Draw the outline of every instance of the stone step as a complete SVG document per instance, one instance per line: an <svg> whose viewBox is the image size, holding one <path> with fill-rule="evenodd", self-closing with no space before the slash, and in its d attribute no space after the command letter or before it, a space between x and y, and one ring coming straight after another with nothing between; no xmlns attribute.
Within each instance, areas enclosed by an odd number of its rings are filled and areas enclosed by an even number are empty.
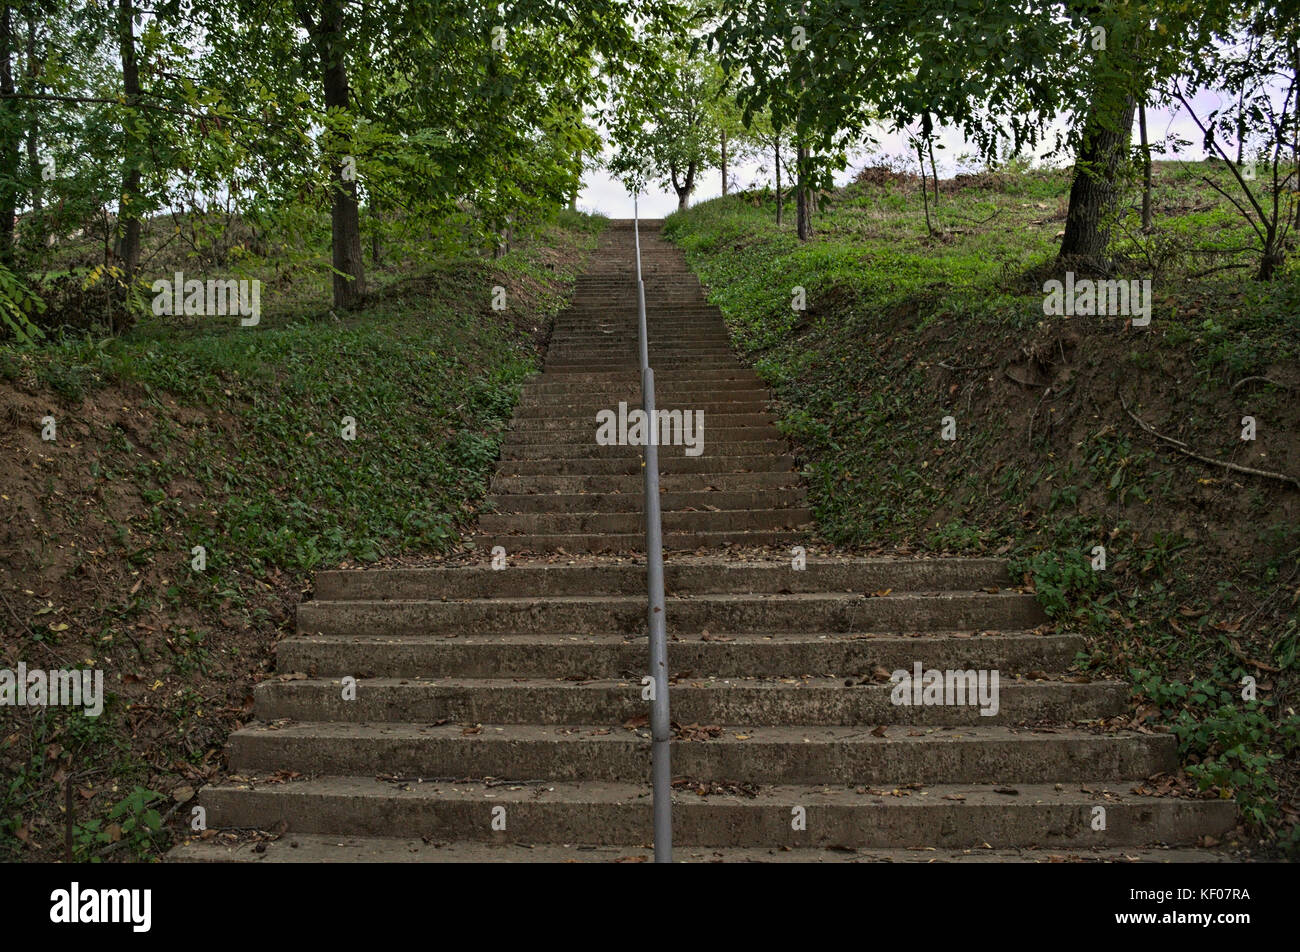
<svg viewBox="0 0 1300 952"><path fill-rule="evenodd" d="M526 387L519 401L525 405L534 405L544 400L552 407L575 405L617 410L619 402L625 402L630 410L641 404L640 386L608 387L594 386L586 382L576 382L572 384L558 384L558 389L546 394L529 391ZM656 408L704 409L710 404L726 403L730 404L745 403L765 405L771 400L771 393L765 387L753 386L714 389L706 385L663 387L656 385ZM587 375L574 373L575 382Z"/></svg>
<svg viewBox="0 0 1300 952"><path fill-rule="evenodd" d="M640 368L638 351L621 349L595 353L579 351L547 356L542 376L534 380L552 383L583 383L581 375L588 374L594 379L605 377L623 379L640 394ZM656 374L656 388L672 386L671 382L663 383L659 381L659 368L670 367L681 369L701 378L709 374L732 374L741 366L733 354L691 352L693 353L652 354L649 361Z"/></svg>
<svg viewBox="0 0 1300 952"><path fill-rule="evenodd" d="M815 554L808 554L805 570L793 570L789 561L763 563L714 561L665 562L665 587L668 594L688 595L767 592L804 593L846 592L967 591L1012 585L1002 560L981 558L868 558L819 560ZM643 563L571 565L544 563L510 564L507 570L493 570L486 566L328 570L316 574L315 598L330 601L354 599L468 598L618 595L645 596L645 567Z"/></svg>
<svg viewBox="0 0 1300 952"><path fill-rule="evenodd" d="M587 355L547 356L544 368L544 379L554 381L568 378L577 381L587 376L609 373L624 373L628 370L636 370L639 374L639 362L637 357L622 353L613 355ZM651 360L651 367L661 366L667 363L691 368L695 372L729 371L739 365L734 356L721 354L706 355L672 356L667 360Z"/></svg>
<svg viewBox="0 0 1300 952"><path fill-rule="evenodd" d="M579 460L596 461L626 458L640 462L644 448L639 445L599 444L594 440L595 423L592 424L593 438L590 442L568 443L506 443L501 446L500 467L505 470L512 469L515 461ZM741 441L709 440L706 429L702 436L698 430L691 432L692 444L685 443L685 430L679 431L674 427L670 434L682 438L682 443L661 443L658 447L660 462L680 458L715 461L769 455L775 457L785 453L788 443L782 438Z"/></svg>
<svg viewBox="0 0 1300 952"><path fill-rule="evenodd" d="M595 863L651 862L654 857L652 847L636 845L621 846L507 843L428 842L418 837L364 837L340 835L286 834L270 841L246 839L232 834L206 839L192 839L176 847L166 858L167 862L206 863ZM678 848L672 857L676 863L1109 863L1179 864L1236 862L1231 853L1207 849L1156 847L1069 848L971 849L958 850L919 846L906 849L808 848Z"/></svg>
<svg viewBox="0 0 1300 952"><path fill-rule="evenodd" d="M1005 630L1033 628L1047 619L1033 596L1012 592L993 594L940 593L930 594L900 593L871 598L852 593L818 593L782 595L718 594L666 598L665 609L668 631L678 633L751 633L809 629L823 632L920 631L979 629ZM297 618L299 632L324 634L434 634L447 631L464 632L593 632L639 634L645 629L645 597L621 596L556 596L545 598L482 598L459 601L421 600L315 600L299 604Z"/></svg>
<svg viewBox="0 0 1300 952"><path fill-rule="evenodd" d="M607 336L611 333L619 334L631 341L639 340L639 317L635 307L615 306L595 306L579 303L553 324L551 340L583 339L590 336ZM671 318L663 313L649 316L648 329L651 345L676 339L673 335L725 337L725 324L718 309L705 305L675 305Z"/></svg>
<svg viewBox="0 0 1300 952"><path fill-rule="evenodd" d="M645 518L643 512L605 512L593 510L581 512L529 512L517 513L485 512L479 516L478 525L481 532L498 536L596 533L633 534L644 530ZM738 510L665 510L660 517L665 532L712 531L796 528L812 524L811 512L807 508L787 507Z"/></svg>
<svg viewBox="0 0 1300 952"><path fill-rule="evenodd" d="M552 324L548 345L575 343L608 343L612 342L636 344L640 337L639 319L635 310L620 312L593 310L587 314L575 309ZM724 322L716 310L710 308L693 311L687 308L676 308L672 319L662 315L650 317L648 329L651 350L658 347L689 345L702 341L730 346L731 341Z"/></svg>
<svg viewBox="0 0 1300 952"><path fill-rule="evenodd" d="M596 373L582 373L546 375L545 383L526 383L521 390L520 402L530 403L544 401L554 405L576 404L597 406L617 409L619 402L626 402L630 408L640 405L642 395L640 382L629 379L622 383L594 381ZM740 379L728 379L716 384L701 379L693 381L685 380L675 383L656 380L655 393L657 407L677 406L694 409L705 403L768 402L771 398L771 392L759 383Z"/></svg>
<svg viewBox="0 0 1300 952"><path fill-rule="evenodd" d="M571 375L561 375L557 380L547 373L530 379L522 385L522 395L552 398L562 395L594 395L597 401L607 400L613 396L612 405L628 397L619 394L630 394L640 398L641 382L639 372L619 371L594 371L587 379L573 379ZM680 393L688 394L699 393L714 401L744 399L735 395L766 389L752 372L739 372L731 368L709 369L690 369L671 376L655 374L656 396Z"/></svg>
<svg viewBox="0 0 1300 952"><path fill-rule="evenodd" d="M545 401L537 400L522 401L516 406L512 426L533 425L533 421L551 421L558 426L569 426L574 421L594 421L596 412L612 409L617 412L618 400L608 402L598 399L585 400ZM728 401L692 401L688 407L667 399L656 401L657 410L685 410L705 412L706 418L742 415L763 417L767 421L771 420L767 397ZM640 394L631 399L623 396L629 410L642 408Z"/></svg>
<svg viewBox="0 0 1300 952"><path fill-rule="evenodd" d="M734 635L723 641L688 635L669 644L670 671L678 678L792 676L813 672L862 679L879 667L891 672L920 662L924 668L998 670L1006 674L1065 669L1084 646L1081 636L1024 633L905 635L833 635L799 632L767 635ZM645 638L623 635L501 634L494 635L414 636L296 635L276 645L278 671L306 673L313 677L465 677L600 678L631 677L646 668L647 649Z"/></svg>
<svg viewBox="0 0 1300 952"><path fill-rule="evenodd" d="M595 475L552 474L546 475L521 475L499 474L490 483L491 492L499 494L565 493L580 492L640 492L643 487L643 477L638 466L636 474L618 475L601 474ZM762 472L712 473L683 473L661 472L660 484L662 492L721 491L743 491L783 487L796 488L799 478L788 468Z"/></svg>
<svg viewBox="0 0 1300 952"><path fill-rule="evenodd" d="M546 358L546 373L552 373L555 368L565 364L606 362L639 372L639 351L635 345L602 345L592 343L549 348ZM668 348L652 348L649 355L651 366L656 369L656 376L660 367L676 366L698 368L706 361L712 366L729 367L741 367L731 349L720 345L702 344L697 346L683 346Z"/></svg>
<svg viewBox="0 0 1300 952"><path fill-rule="evenodd" d="M612 454L606 459L536 459L504 460L499 464L497 476L554 476L639 475L642 470L641 456L616 456ZM719 456L707 455L691 457L661 453L659 462L661 474L710 474L791 472L795 460L789 455L735 455Z"/></svg>
<svg viewBox="0 0 1300 952"><path fill-rule="evenodd" d="M484 510L502 513L557 513L626 512L644 516L644 493L593 493L539 495L493 494L485 498ZM785 489L775 489L764 491L742 492L705 491L689 493L659 493L663 512L676 511L749 510L761 509L780 510L803 507L805 503L802 492Z"/></svg>
<svg viewBox="0 0 1300 952"><path fill-rule="evenodd" d="M559 328L554 328L548 351L553 352L556 347L581 347L613 349L618 348L629 348L639 355L639 331L634 325L624 328L611 325L584 332L569 332ZM702 326L689 332L659 338L650 342L649 349L652 355L671 350L689 351L697 348L722 349L733 353L730 339L723 327L710 328Z"/></svg>
<svg viewBox="0 0 1300 952"><path fill-rule="evenodd" d="M1141 796L1130 792L1133 783L1092 781L1062 785L996 785L946 784L897 792L800 786L764 786L753 792L701 796L687 785L673 793L674 844L678 846L902 848L924 844L941 848L1084 847L1193 843L1207 836L1223 836L1235 823L1235 806L1228 800ZM591 782L500 785L450 782L396 783L365 777L324 777L302 781L211 786L199 795L211 828L272 829L283 826L295 833L425 837L432 840L514 843L648 844L652 840L651 802L647 785ZM1106 828L1094 829L1095 806L1105 809ZM493 830L493 816L505 818L505 829ZM807 822L794 829L798 808Z"/></svg>
<svg viewBox="0 0 1300 952"><path fill-rule="evenodd" d="M841 678L743 679L684 679L672 685L672 718L682 724L737 724L747 737L752 726L780 729L781 724L852 727L856 734L835 734L826 744L853 745L857 734L876 742L866 724L899 724L911 727L962 727L962 737L985 736L969 731L1007 724L1056 724L1116 717L1128 709L1128 686L1117 681L1072 684L1067 681L1026 681L998 676L997 695L976 696L974 679L953 675L954 683L962 687L961 705L892 704L899 689L888 681L846 687ZM429 724L438 722L512 724L598 724L607 729L647 713L640 678L586 681L473 678L414 679L372 678L356 680L356 700L344 701L341 679L265 680L253 692L259 721L378 722ZM1061 733L1032 735L1054 750L1063 744ZM808 744L809 733L798 727L785 743ZM806 776L799 781L812 783L832 779ZM355 767L337 767L346 774ZM548 733L541 740L557 740Z"/></svg>
<svg viewBox="0 0 1300 952"><path fill-rule="evenodd" d="M697 415L688 410L678 416L667 418L667 440L663 431L666 424L660 423L654 430L664 446L667 441L679 437L684 439L687 432L685 418L690 413L690 434L693 440L702 437L705 443L746 445L776 441L783 450L785 437L774 427L761 425L736 427L718 425L709 427L710 421L707 414ZM580 446L603 448L595 440L600 425L593 414L590 419L574 421L567 429L553 428L530 430L509 430L503 436L502 447L524 452L533 447Z"/></svg>
<svg viewBox="0 0 1300 952"><path fill-rule="evenodd" d="M630 555L645 552L645 536L643 532L631 534L576 534L486 535L479 537L477 543L486 550L499 545L514 553L549 554L547 553ZM805 530L748 530L663 532L662 541L664 552L700 552L735 546L746 548L790 545L808 542Z"/></svg>
<svg viewBox="0 0 1300 952"><path fill-rule="evenodd" d="M594 433L595 423L595 414L599 408L590 413L565 417L531 416L513 418L505 439L514 439L516 434L521 435L520 442L552 442L542 438L542 434L549 433L563 434L577 427L586 427L589 423ZM747 435L780 435L778 430L773 426L770 412L712 413L704 412L711 434L722 432L739 431ZM659 409L671 411L672 407L662 407Z"/></svg>

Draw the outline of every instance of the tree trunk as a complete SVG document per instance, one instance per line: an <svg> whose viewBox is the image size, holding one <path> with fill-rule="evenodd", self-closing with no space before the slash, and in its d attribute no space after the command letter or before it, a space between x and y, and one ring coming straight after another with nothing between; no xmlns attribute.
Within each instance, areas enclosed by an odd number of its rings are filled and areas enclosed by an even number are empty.
<svg viewBox="0 0 1300 952"><path fill-rule="evenodd" d="M933 183L934 193L934 201L936 208L936 215L939 204L939 189L935 159L933 142L933 138L927 139L928 145L929 158L931 171L931 178Z"/></svg>
<svg viewBox="0 0 1300 952"><path fill-rule="evenodd" d="M728 175L727 136L725 131L721 131L721 190L724 197L728 194Z"/></svg>
<svg viewBox="0 0 1300 952"><path fill-rule="evenodd" d="M141 227L139 201L141 182L140 158L142 150L134 131L135 123L125 123L123 183L116 224L117 232L115 255L122 267L128 282L135 274L139 264ZM125 103L129 109L138 109L141 91L134 33L134 11L133 0L118 0L118 31L119 53L122 63L123 92Z"/></svg>
<svg viewBox="0 0 1300 952"><path fill-rule="evenodd" d="M1275 217L1272 221L1265 220L1263 224L1265 231L1264 247L1257 275L1257 280L1264 281L1270 281L1285 262L1285 250L1279 238L1278 230L1279 218Z"/></svg>
<svg viewBox="0 0 1300 952"><path fill-rule="evenodd" d="M26 139L26 149L32 183L30 195L34 219L41 228L40 220L43 209L44 169L40 162L39 149L39 137L40 129L39 112L34 110L28 120L28 129ZM27 39L26 48L28 80L31 93L37 95L41 94L40 71L37 56L37 21L35 11L29 8L27 15Z"/></svg>
<svg viewBox="0 0 1300 952"><path fill-rule="evenodd" d="M1119 100L1102 90L1090 108L1075 165L1064 236L1057 260L1076 263L1086 268L1099 270L1105 268L1104 256L1108 243L1112 216L1118 197L1117 181L1127 155L1136 105L1136 99L1131 95Z"/></svg>
<svg viewBox="0 0 1300 952"><path fill-rule="evenodd" d="M809 197L806 185L806 169L809 153L806 145L800 144L797 148L797 163L796 174L797 178L796 197L797 234L800 241L807 241L811 233L811 211L809 205Z"/></svg>
<svg viewBox="0 0 1300 952"><path fill-rule="evenodd" d="M337 308L357 307L365 298L366 290L359 220L359 207L356 181L344 178L344 164L341 156L331 166L331 211L334 303ZM344 14L345 0L323 0L319 23L315 25L314 38L322 70L324 101L327 110L333 106L346 111L350 106L350 93L344 49Z"/></svg>
<svg viewBox="0 0 1300 952"><path fill-rule="evenodd" d="M15 217L17 208L17 180L19 155L19 124L13 115L17 110L17 101L7 97L3 103L3 139L0 143L0 263L11 268L14 264ZM13 40L12 29L12 7L7 3L0 5L0 94L10 98L14 92L12 65Z"/></svg>
<svg viewBox="0 0 1300 952"><path fill-rule="evenodd" d="M695 163L691 162L686 169L685 177L679 185L676 169L671 170L672 183L677 194L679 202L678 211L685 210L688 206L689 197L694 188L694 180L697 169Z"/></svg>
<svg viewBox="0 0 1300 952"><path fill-rule="evenodd" d="M1145 102L1138 105L1140 138L1143 166L1142 223L1143 232L1150 232L1152 225L1152 161L1147 129Z"/></svg>
<svg viewBox="0 0 1300 952"><path fill-rule="evenodd" d="M918 157L921 175L921 186L927 231L928 235L933 236L934 230L931 221L929 209L929 193L926 178L924 144L918 140L917 145Z"/></svg>
<svg viewBox="0 0 1300 952"><path fill-rule="evenodd" d="M372 223L371 253L372 267L379 268L381 261L381 217L378 202L372 191L369 197L369 210Z"/></svg>
<svg viewBox="0 0 1300 952"><path fill-rule="evenodd" d="M774 141L774 157L776 200L776 224L779 229L782 223L783 196L782 191L780 145L779 135Z"/></svg>

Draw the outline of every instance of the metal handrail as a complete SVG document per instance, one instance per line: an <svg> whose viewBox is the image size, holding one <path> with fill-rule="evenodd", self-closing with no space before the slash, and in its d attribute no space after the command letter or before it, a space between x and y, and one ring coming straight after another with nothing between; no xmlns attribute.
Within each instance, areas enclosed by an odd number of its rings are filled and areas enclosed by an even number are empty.
<svg viewBox="0 0 1300 952"><path fill-rule="evenodd" d="M634 228L638 305L638 331L642 392L642 408L646 415L648 434L646 441L643 471L644 478L650 668L654 686L651 714L654 859L656 863L672 861L671 818L670 724L668 678L666 655L666 631L662 535L654 380L654 373L649 364L645 295L641 265L638 199L634 193Z"/></svg>

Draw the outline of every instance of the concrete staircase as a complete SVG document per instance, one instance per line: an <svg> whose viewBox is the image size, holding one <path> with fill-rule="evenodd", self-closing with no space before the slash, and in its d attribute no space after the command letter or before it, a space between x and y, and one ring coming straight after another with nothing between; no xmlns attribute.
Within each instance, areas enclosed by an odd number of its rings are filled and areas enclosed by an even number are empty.
<svg viewBox="0 0 1300 952"><path fill-rule="evenodd" d="M677 252L642 224L649 324L661 407L705 410L704 453L661 446L672 689L675 846L680 860L1157 859L1216 858L1187 847L1233 828L1231 803L1145 794L1144 778L1177 768L1173 736L1115 729L1128 707L1126 685L1072 677L1066 672L1083 639L1045 632L1035 598L1017 590L999 560L819 558L803 532L810 520L787 448L773 427L763 386L731 356L722 322ZM595 412L639 403L630 227L616 221L555 329L543 374L526 386L492 488L493 513L481 517L478 566L320 572L314 599L299 606L298 634L278 646L279 677L256 687L256 722L230 737L228 782L201 792L209 826L225 832L176 847L175 860L454 861L645 860L651 843L648 707L639 682L647 667L644 563L629 555L642 546L640 449L595 446ZM1001 679L998 711L985 717L975 705L895 705L889 675L918 663L925 669L997 670ZM812 547L806 570L794 570L787 550L796 541ZM508 552L509 568L488 568L488 550L500 544ZM345 699L345 677L356 678L355 699ZM270 842L250 831L285 833Z"/></svg>
<svg viewBox="0 0 1300 952"><path fill-rule="evenodd" d="M543 374L526 385L486 505L494 511L478 521L487 546L502 545L509 553L638 551L644 546L641 447L596 445L596 412L640 407L634 244L628 223L616 223L604 233L591 269L578 281L571 307L556 320ZM732 353L720 312L706 303L700 285L677 250L660 239L656 222L643 227L642 267L645 284L651 367L655 368L658 409L704 412L703 453L689 456L685 445L661 445L660 464L665 548L694 549L732 544L769 545L793 539L811 522L788 450L767 409L769 393L752 370L742 367Z"/></svg>

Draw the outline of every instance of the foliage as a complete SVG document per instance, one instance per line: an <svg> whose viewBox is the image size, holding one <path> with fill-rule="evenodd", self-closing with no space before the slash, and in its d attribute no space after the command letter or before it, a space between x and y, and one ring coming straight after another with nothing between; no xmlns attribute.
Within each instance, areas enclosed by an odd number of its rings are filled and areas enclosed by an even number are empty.
<svg viewBox="0 0 1300 952"><path fill-rule="evenodd" d="M1241 458L1236 422L1243 402L1270 424L1267 467L1295 472L1298 417L1288 391L1259 379L1293 381L1300 372L1299 275L1291 266L1271 285L1242 280L1238 266L1249 259L1248 227L1202 178L1208 166L1157 162L1155 177L1156 234L1168 247L1150 327L1140 333L1107 319L1044 321L1041 291L1069 181L1061 172L978 173L945 183L937 236L927 234L915 179L883 174L837 191L814 239L804 244L771 223L772 197L756 191L701 204L666 220L665 234L679 244L723 311L737 348L773 389L779 424L795 444L820 535L836 546L1008 557L1015 579L1034 591L1055 625L1088 638L1080 669L1132 681L1135 716L1175 727L1190 786L1237 801L1262 838L1287 849L1297 796L1292 705L1297 676L1295 612L1300 556L1289 488L1268 481L1223 479L1223 472L1177 455L1137 429L1117 400L1117 389L1158 429L1220 459ZM1012 381L1037 359L1050 369L1050 394ZM1241 701L1241 677L1258 677L1260 704ZM958 440L938 441L939 421L948 414L958 419ZM808 310L793 311L789 291L804 285ZM1090 560L1097 544L1107 550L1107 569L1094 572ZM1232 386L1254 376L1256 390Z"/></svg>

